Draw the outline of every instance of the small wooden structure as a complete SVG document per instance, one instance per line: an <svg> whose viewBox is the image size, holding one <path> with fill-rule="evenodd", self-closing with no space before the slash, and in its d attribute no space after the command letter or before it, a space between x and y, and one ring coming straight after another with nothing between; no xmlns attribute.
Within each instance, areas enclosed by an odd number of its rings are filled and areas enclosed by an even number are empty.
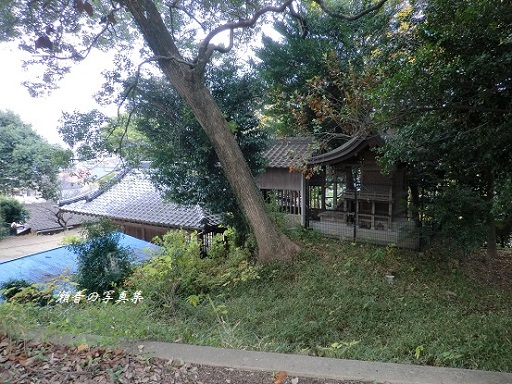
<svg viewBox="0 0 512 384"><path fill-rule="evenodd" d="M306 182L304 192L306 206L303 219L304 225L327 235L335 236L342 239L351 239L355 241L364 241L379 244L395 244L399 247L418 248L418 241L415 231L414 221L408 216L407 204L408 190L405 165L396 165L389 175L382 174L382 170L376 159L374 148L383 144L383 140L379 135L368 137L354 137L341 146L329 152L311 157L308 162L308 167L317 170Z"/></svg>
<svg viewBox="0 0 512 384"><path fill-rule="evenodd" d="M304 180L301 172L293 171L294 168L300 168L305 166L305 162L311 155L311 151L310 147L313 142L312 138L308 137L293 137L273 140L269 147L263 154L267 163L266 171L256 177L256 181L266 201L275 203L279 207L280 211L286 214L287 221L290 225L297 226L301 225L301 215L304 208L302 194Z"/></svg>

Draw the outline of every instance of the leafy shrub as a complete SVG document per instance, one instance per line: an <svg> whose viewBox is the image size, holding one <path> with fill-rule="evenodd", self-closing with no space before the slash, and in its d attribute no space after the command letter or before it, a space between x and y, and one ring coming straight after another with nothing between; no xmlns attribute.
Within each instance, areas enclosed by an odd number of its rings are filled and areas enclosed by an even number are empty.
<svg viewBox="0 0 512 384"><path fill-rule="evenodd" d="M207 257L201 258L200 253L201 245L195 233L189 234L184 231L171 231L164 236L160 244L163 248L163 252L137 268L129 279L126 285L130 285L143 292L144 296L157 306L169 309L173 308L176 299L180 298L184 299L190 296L201 296L217 290L224 289L244 281L258 278L256 271L249 261L249 252L243 248L231 246L226 248L222 235L216 235L212 244L209 248ZM234 231L228 230L225 234L228 244L235 237Z"/></svg>
<svg viewBox="0 0 512 384"><path fill-rule="evenodd" d="M0 287L1 296L6 300L13 303L24 304L34 304L40 306L45 306L49 304L53 301L53 292L56 286L49 284L39 286L36 284L32 284L23 279L14 279L3 283Z"/></svg>
<svg viewBox="0 0 512 384"><path fill-rule="evenodd" d="M14 199L0 196L0 238L4 237L9 235L10 228L10 224L14 222L24 222L28 219L29 215L28 211L22 203Z"/></svg>
<svg viewBox="0 0 512 384"><path fill-rule="evenodd" d="M24 222L29 218L29 213L25 207L22 203L12 198L0 197L0 216L4 222L9 224L13 222Z"/></svg>
<svg viewBox="0 0 512 384"><path fill-rule="evenodd" d="M23 279L12 279L1 284L0 287L1 297L6 300L9 300L24 288L29 287L31 284L27 281Z"/></svg>
<svg viewBox="0 0 512 384"><path fill-rule="evenodd" d="M88 223L84 225L84 240L72 239L68 247L72 251L77 255L78 261L78 270L76 276L76 281L81 288L91 292L103 293L114 288L126 278L131 271L132 251L128 248L123 247L119 244L121 233L117 232L118 228L110 222L106 220L102 220L94 223Z"/></svg>

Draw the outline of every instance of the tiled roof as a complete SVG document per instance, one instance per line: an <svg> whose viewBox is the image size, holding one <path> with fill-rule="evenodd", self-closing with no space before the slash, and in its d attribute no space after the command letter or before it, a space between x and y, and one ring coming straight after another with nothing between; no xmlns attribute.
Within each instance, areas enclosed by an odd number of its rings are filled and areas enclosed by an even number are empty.
<svg viewBox="0 0 512 384"><path fill-rule="evenodd" d="M310 138L295 137L289 138L277 139L273 141L263 155L267 161L267 166L271 168L289 168L290 164L298 165L303 161L307 161L311 155L311 145L314 141Z"/></svg>
<svg viewBox="0 0 512 384"><path fill-rule="evenodd" d="M198 230L203 229L205 218L210 226L220 224L220 219L217 215L209 214L199 206L184 206L165 201L160 193L152 183L147 174L140 171L131 171L122 175L117 182L111 184L90 196L84 196L80 200L74 199L70 201L61 201L60 204L63 211L109 218L119 220L176 228Z"/></svg>
<svg viewBox="0 0 512 384"><path fill-rule="evenodd" d="M53 230L59 230L63 229L57 221L57 212L59 211L59 207L54 202L48 201L47 202L26 204L25 206L29 212L29 217L26 222L25 225L30 227L33 232ZM68 227L75 226L80 224L87 219L84 216L70 213L64 213L64 219L66 220Z"/></svg>
<svg viewBox="0 0 512 384"><path fill-rule="evenodd" d="M383 144L382 136L376 135L367 137L359 136L355 136L339 147L327 152L310 158L308 162L309 165L327 165L342 162L358 155L360 151L369 147L379 146Z"/></svg>

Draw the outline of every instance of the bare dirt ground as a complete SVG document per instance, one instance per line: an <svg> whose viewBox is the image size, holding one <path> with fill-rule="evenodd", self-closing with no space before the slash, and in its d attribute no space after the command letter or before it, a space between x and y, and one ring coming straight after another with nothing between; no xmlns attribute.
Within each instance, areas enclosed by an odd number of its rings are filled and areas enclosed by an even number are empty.
<svg viewBox="0 0 512 384"><path fill-rule="evenodd" d="M90 348L84 344L75 347L30 341L16 341L5 335L0 335L0 383L32 384L71 383L75 384L96 383L122 383L217 384L366 384L358 381L340 381L289 376L286 372L256 372L220 367L203 366L156 358L147 359L127 354L121 349L111 350L96 348Z"/></svg>
<svg viewBox="0 0 512 384"><path fill-rule="evenodd" d="M62 246L64 240L66 236L78 235L79 231L78 229L73 229L66 232L62 232L51 235L41 235L29 234L21 236L12 237L8 237L0 241L0 262L3 262L27 255L50 250Z"/></svg>
<svg viewBox="0 0 512 384"><path fill-rule="evenodd" d="M468 256L468 259L463 262L461 266L465 274L475 281L491 286L508 291L512 290L512 249L499 249L497 258L492 259L488 259L485 249Z"/></svg>

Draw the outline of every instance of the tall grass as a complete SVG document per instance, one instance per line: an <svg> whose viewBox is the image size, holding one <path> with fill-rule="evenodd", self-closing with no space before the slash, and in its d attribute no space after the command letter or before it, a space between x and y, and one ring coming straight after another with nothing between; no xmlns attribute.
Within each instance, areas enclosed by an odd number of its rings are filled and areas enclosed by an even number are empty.
<svg viewBox="0 0 512 384"><path fill-rule="evenodd" d="M31 327L62 332L93 333L113 339L134 340L148 339L216 346L376 361L459 367L512 372L512 293L481 285L465 277L461 270L448 261L427 259L413 252L330 240L302 232L299 240L304 250L297 260L284 263L268 263L258 267L259 279L254 279L204 297L194 306L185 300L179 301L173 312L160 312L148 303L137 305L86 305L79 307L68 306L36 309L0 305L0 317L6 319L9 313ZM395 277L391 284L385 277L391 272Z"/></svg>

